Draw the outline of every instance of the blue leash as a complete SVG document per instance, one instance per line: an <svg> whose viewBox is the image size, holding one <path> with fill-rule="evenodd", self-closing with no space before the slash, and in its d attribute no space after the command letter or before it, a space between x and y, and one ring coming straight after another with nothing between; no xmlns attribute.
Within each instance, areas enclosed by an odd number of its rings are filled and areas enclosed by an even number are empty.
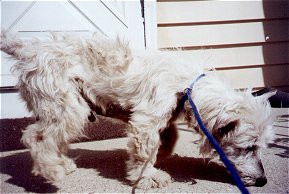
<svg viewBox="0 0 289 194"><path fill-rule="evenodd" d="M204 74L200 74L202 75L198 76L190 86L190 87L186 89L186 94L181 100L181 102L185 102L187 100L189 101L192 107L192 110L196 119L198 124L213 146L220 156L221 159L227 168L230 172L236 185L243 194L249 194L249 192L246 188L238 174L238 173L234 167L230 162L222 149L216 140L211 134L206 127L205 127L199 114L197 108L192 99L191 96L192 89L195 83L200 79L206 75Z"/></svg>

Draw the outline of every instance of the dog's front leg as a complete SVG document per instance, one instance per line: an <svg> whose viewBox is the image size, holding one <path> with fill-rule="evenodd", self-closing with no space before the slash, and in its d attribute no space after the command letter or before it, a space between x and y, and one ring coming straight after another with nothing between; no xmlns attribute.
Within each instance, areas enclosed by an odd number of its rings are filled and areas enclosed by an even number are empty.
<svg viewBox="0 0 289 194"><path fill-rule="evenodd" d="M127 163L128 169L128 179L139 188L146 189L156 187L162 187L166 186L171 182L171 178L169 174L161 170L155 168L154 165L156 161L159 145L160 147L160 140L159 129L165 127L166 122L161 122L161 125L159 121L165 121L161 119L149 118L143 115L139 115L133 118L132 125L129 135L130 135L130 139L128 145L130 157ZM138 122L137 118L141 118L142 122ZM153 119L150 121L148 120Z"/></svg>

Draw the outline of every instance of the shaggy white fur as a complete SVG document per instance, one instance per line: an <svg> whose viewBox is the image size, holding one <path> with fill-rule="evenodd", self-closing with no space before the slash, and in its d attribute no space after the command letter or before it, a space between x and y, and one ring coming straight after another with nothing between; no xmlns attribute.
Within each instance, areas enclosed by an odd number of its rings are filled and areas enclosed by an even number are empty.
<svg viewBox="0 0 289 194"><path fill-rule="evenodd" d="M85 123L95 119L95 113L99 114L119 118L129 123L128 136L129 134L128 150L130 157L127 163L128 174L127 178L133 183L137 180L145 164L147 163L142 179L138 183L138 187L142 188L161 187L165 186L171 182L170 175L163 171L154 167L158 155L152 151L161 143L159 156L164 156L171 153L177 137L177 130L175 124L176 118L183 117L191 128L198 130L188 102L184 107L179 107L178 103L183 94L184 89L199 75L204 72L201 66L180 56L175 52L164 52L156 51L134 52L129 49L128 44L118 40L112 40L96 35L84 39L80 38L58 35L54 35L48 40L41 40L35 39L27 43L1 32L1 50L13 56L19 62L13 67L14 71L19 73L19 82L18 86L22 97L27 104L27 108L37 116L38 120L35 124L30 125L23 133L22 141L29 148L34 162L33 173L41 175L52 182L61 180L64 176L75 170L76 166L72 160L66 156L68 145L70 141L81 136ZM232 163L236 166L245 184L262 186L267 183L260 157L260 150L272 137L270 114L270 106L267 100L273 93L258 97L253 97L249 91L242 92L234 90L213 72L207 72L207 76L198 81L193 88L192 97L206 126L219 142ZM199 152L213 156L216 155L207 139L199 132L202 136Z"/></svg>

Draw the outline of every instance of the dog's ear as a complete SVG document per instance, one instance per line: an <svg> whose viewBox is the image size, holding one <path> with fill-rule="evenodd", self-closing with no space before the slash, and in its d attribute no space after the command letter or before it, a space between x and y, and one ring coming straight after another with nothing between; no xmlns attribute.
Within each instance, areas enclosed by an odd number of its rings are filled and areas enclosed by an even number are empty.
<svg viewBox="0 0 289 194"><path fill-rule="evenodd" d="M274 96L277 92L277 90L273 90L275 91L271 91L263 94L257 97L256 98L262 101L267 101L270 97Z"/></svg>
<svg viewBox="0 0 289 194"><path fill-rule="evenodd" d="M235 120L231 121L222 126L220 126L214 129L212 134L215 138L218 141L216 142L221 142L221 141L225 135L226 135L230 132L232 131L238 126L239 122L238 120Z"/></svg>
<svg viewBox="0 0 289 194"><path fill-rule="evenodd" d="M233 131L234 131L239 124L239 120L235 119L229 120L223 120L215 123L214 120L215 125L212 129L212 134L218 143L221 143L226 136ZM212 146L208 139L205 138L200 148L200 153L205 154L203 155L209 154L212 150Z"/></svg>

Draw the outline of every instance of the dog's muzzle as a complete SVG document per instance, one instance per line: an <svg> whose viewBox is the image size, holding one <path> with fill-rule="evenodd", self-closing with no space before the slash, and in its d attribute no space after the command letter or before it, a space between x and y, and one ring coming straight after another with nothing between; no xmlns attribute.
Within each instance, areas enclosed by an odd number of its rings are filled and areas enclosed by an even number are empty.
<svg viewBox="0 0 289 194"><path fill-rule="evenodd" d="M267 182L267 179L265 175L262 176L257 178L250 177L248 176L242 177L242 181L243 180L245 185L248 186L253 186L260 187L264 186Z"/></svg>

